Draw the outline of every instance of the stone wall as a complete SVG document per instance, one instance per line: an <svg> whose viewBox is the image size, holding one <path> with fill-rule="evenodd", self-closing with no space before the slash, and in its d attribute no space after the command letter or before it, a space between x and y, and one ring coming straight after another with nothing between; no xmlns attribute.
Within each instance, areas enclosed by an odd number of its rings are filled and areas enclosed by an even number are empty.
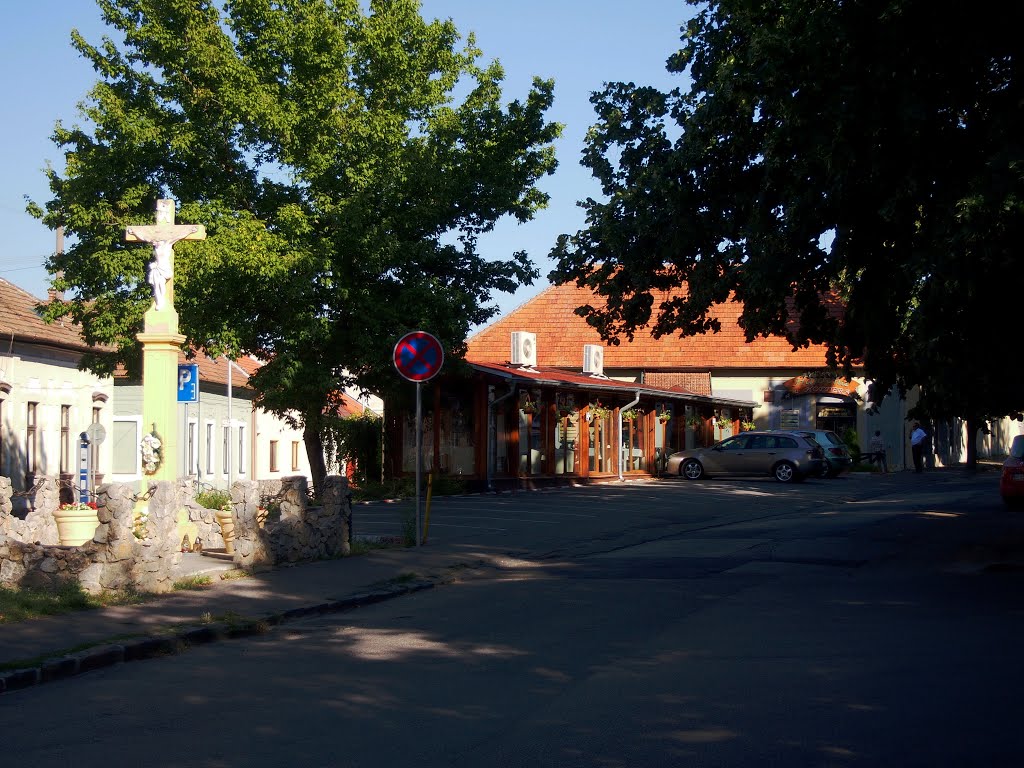
<svg viewBox="0 0 1024 768"><path fill-rule="evenodd" d="M236 540L235 563L244 568L283 562L291 563L344 556L350 553L351 497L347 479L336 475L326 478L319 505L310 505L306 478L298 476L275 481L273 486L252 482L238 482L231 488ZM260 510L260 505L265 503L280 512L265 519ZM276 491L276 495L269 496L267 491Z"/></svg>
<svg viewBox="0 0 1024 768"><path fill-rule="evenodd" d="M173 575L181 559L180 511L188 510L187 521L197 526L205 549L222 549L223 540L212 511L195 504L190 482L152 484L145 500L148 512L143 522L136 526L136 496L132 486L116 483L101 485L97 491L98 523L93 539L78 547L58 546L57 529L53 514L57 504L41 503L23 520L12 515L12 483L0 476L0 586L49 588L69 580L78 581L90 593L132 587L145 592L167 592L173 590ZM352 505L347 478L328 476L318 504L311 506L305 477L284 478L272 487L278 494L268 498L267 487L252 481L235 482L231 490L235 538L234 563L244 569L338 557L350 554ZM58 483L51 481L42 483L36 498L57 498ZM267 519L266 503L280 512Z"/></svg>
<svg viewBox="0 0 1024 768"><path fill-rule="evenodd" d="M0 483L0 586L53 588L66 581L78 581L85 591L92 593L134 587L145 592L167 592L173 590L173 573L180 560L176 520L178 505L178 494L174 484L163 482L150 486L147 522L140 528L141 539L133 533L136 496L131 486L116 483L100 486L97 497L98 524L93 539L78 547L63 546L24 536L26 530L57 530L52 511L36 507L23 522L10 515L11 483ZM27 525L33 515L50 518Z"/></svg>

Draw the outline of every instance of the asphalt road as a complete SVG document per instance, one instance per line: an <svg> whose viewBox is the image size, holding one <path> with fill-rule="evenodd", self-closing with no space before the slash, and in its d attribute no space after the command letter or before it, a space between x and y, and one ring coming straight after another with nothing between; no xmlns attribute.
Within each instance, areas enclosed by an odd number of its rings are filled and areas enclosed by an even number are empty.
<svg viewBox="0 0 1024 768"><path fill-rule="evenodd" d="M508 553L503 568L467 572L454 584L357 611L287 625L259 638L201 647L177 657L119 666L1 698L5 754L25 766L138 764L164 766L1017 766L1024 751L1019 702L1024 676L1019 660L1024 631L1024 577L1014 568L991 568L990 532L1020 535L1020 521L1008 518L985 482L933 475L922 478L844 478L784 487L769 481L646 483L448 500L433 507L429 538L450 545L499 547ZM400 507L357 509L356 527L400 525Z"/></svg>

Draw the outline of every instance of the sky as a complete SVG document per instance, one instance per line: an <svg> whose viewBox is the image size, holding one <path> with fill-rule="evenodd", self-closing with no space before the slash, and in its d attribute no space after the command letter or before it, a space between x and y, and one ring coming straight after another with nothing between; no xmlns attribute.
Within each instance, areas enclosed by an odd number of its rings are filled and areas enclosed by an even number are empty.
<svg viewBox="0 0 1024 768"><path fill-rule="evenodd" d="M683 77L665 72L665 60L680 47L680 29L694 9L682 0L529 0L423 0L422 16L452 19L463 36L473 31L485 60L499 59L506 72L502 100L525 99L534 76L555 79L555 102L547 118L565 124L562 138L555 144L560 168L538 185L551 196L549 207L525 225L505 219L478 244L484 258L505 259L518 249L527 251L541 272L540 280L512 294L495 294L493 300L505 314L548 286L546 275L554 265L547 257L559 234L576 232L584 226L584 215L577 202L601 193L590 172L579 164L585 134L595 117L589 97L607 82L622 81L668 89L687 85ZM17 14L6 14L0 34L0 71L7 73L1 88L6 116L0 123L0 233L0 276L38 297L45 297L49 279L42 263L55 247L55 234L25 212L26 198L42 204L50 199L44 171L48 163L62 171L63 159L50 138L57 119L70 126L82 122L76 109L96 80L93 70L70 45L70 31L75 28L90 42L98 43L105 29L93 0L36 0L20 4Z"/></svg>

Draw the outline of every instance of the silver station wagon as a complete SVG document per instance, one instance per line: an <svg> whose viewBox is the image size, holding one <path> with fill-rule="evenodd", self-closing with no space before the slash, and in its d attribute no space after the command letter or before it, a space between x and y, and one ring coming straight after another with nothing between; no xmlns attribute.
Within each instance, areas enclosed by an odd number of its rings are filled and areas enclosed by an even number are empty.
<svg viewBox="0 0 1024 768"><path fill-rule="evenodd" d="M781 431L752 431L729 437L710 447L687 450L671 454L667 463L667 474L679 474L691 481L713 476L745 476L770 475L780 482L793 482L820 475L825 462L823 448L813 439L797 432Z"/></svg>

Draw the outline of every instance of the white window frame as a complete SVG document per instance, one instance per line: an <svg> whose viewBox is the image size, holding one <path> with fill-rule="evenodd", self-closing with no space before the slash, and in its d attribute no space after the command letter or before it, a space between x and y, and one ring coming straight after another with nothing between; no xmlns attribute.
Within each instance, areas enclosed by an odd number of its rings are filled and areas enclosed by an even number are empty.
<svg viewBox="0 0 1024 768"><path fill-rule="evenodd" d="M111 472L110 478L112 482L132 482L142 479L141 458L141 448L136 445L135 456L135 470L133 474L117 473ZM133 422L136 427L136 436L140 441L143 434L143 416L114 416L112 420L112 433L114 424L121 422Z"/></svg>

